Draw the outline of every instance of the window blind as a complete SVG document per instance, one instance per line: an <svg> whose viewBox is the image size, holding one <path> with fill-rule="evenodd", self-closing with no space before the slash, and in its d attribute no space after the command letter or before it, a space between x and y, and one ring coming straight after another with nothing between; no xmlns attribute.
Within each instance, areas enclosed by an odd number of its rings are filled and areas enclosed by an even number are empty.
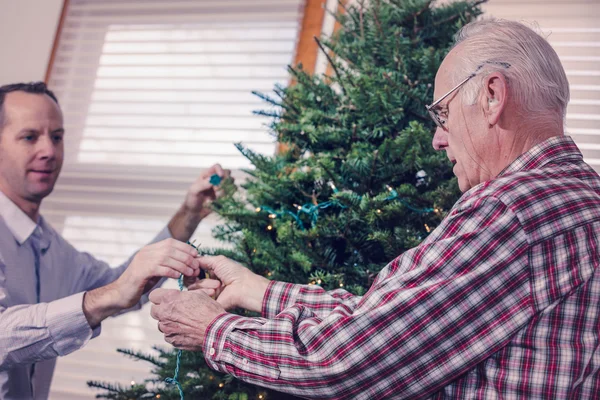
<svg viewBox="0 0 600 400"><path fill-rule="evenodd" d="M53 194L44 204L44 214L76 244L93 241L94 230L83 231L83 225L99 223L98 217L116 218L115 227L125 218L142 218L165 222L179 205L187 187L202 169L218 162L226 168L237 170L249 167L249 163L232 145L236 142L243 142L259 153L272 154L275 149L274 139L268 132L268 119L252 115L252 111L266 107L251 91L271 92L275 84L286 85L288 78L286 66L292 61L303 3L299 0L262 0L250 2L239 0L193 0L175 1L153 0L70 0L48 84L59 98L64 113L66 132L65 147L66 157L62 175ZM108 259L121 259L126 253L108 251L119 247L115 240L104 252ZM202 242L211 241L209 229L202 229ZM98 246L82 248L96 251Z"/></svg>
<svg viewBox="0 0 600 400"><path fill-rule="evenodd" d="M253 110L268 108L250 92L255 90L270 94L275 84L287 85L288 79L286 66L292 62L304 3L300 0L69 0L48 84L59 99L65 119L65 164L54 191L44 202L42 212L49 222L78 248L116 266L149 240L165 225L181 203L188 187L203 169L217 162L232 170L237 183L245 179L240 169L251 166L232 144L242 142L261 154L273 154L277 146L266 125L267 119L252 115ZM105 321L102 334L83 349L59 360L51 395L53 399L93 398L95 393L86 387L85 382L90 379L129 384L149 376L150 366L134 362L114 352L119 347L148 351L152 345L165 343L147 309ZM222 246L211 237L211 229L219 222L212 216L203 221L194 235L203 246Z"/></svg>

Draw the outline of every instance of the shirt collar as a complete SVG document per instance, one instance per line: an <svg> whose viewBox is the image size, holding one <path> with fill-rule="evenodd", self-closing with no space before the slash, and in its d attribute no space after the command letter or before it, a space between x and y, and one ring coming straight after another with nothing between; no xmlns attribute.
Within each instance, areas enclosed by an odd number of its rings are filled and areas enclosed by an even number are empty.
<svg viewBox="0 0 600 400"><path fill-rule="evenodd" d="M43 231L41 227L42 223L40 216L40 223L38 224L31 220L27 214L26 214L3 193L0 190L0 215L4 220L8 228L11 232L18 243L22 245L34 232L38 228L40 236L42 235Z"/></svg>
<svg viewBox="0 0 600 400"><path fill-rule="evenodd" d="M568 161L575 162L582 161L583 157L578 147L570 136L554 136L538 144L525 153L521 155L504 169L498 176L508 175L508 174L524 170L528 170L538 168L550 163L555 163Z"/></svg>

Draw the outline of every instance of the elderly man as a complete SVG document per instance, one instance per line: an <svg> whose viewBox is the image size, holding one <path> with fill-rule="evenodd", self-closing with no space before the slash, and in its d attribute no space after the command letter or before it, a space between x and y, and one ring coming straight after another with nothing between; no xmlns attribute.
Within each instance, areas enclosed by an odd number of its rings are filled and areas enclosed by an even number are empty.
<svg viewBox="0 0 600 400"><path fill-rule="evenodd" d="M202 257L200 267L210 272L213 279L196 282L194 291L180 293L159 289L151 293L152 311L167 341L182 349L203 350L209 366L247 381L304 397L340 399L418 398L497 399L531 398L578 399L598 398L600 391L600 271L600 177L584 161L575 143L562 132L570 88L558 57L547 41L519 22L486 20L469 24L458 33L456 45L442 63L435 80L435 102L427 108L437 125L432 145L450 158L463 195L441 224L421 245L402 254L382 270L368 292L362 298L338 289L329 293L318 287L271 282L223 257ZM235 306L262 312L262 318L246 318L225 312Z"/></svg>
<svg viewBox="0 0 600 400"><path fill-rule="evenodd" d="M139 308L145 300L141 297L161 281L161 277L197 276L200 271L195 249L184 243L192 234L200 220L211 211L205 206L218 195L209 181L211 174L228 177L230 172L217 165L204 172L190 188L182 206L169 223L154 239L154 243L143 248L129 261L115 269L85 253L78 252L55 231L40 215L39 210L42 200L52 192L63 162L63 118L56 96L42 83L6 85L0 88L0 399L47 399L56 358L81 348L92 338L99 335L101 320L121 312Z"/></svg>

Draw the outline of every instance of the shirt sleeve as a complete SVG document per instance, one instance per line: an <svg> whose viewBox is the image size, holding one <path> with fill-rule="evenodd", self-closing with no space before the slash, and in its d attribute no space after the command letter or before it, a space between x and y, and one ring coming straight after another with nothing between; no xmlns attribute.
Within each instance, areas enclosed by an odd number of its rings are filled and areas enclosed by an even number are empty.
<svg viewBox="0 0 600 400"><path fill-rule="evenodd" d="M82 347L91 339L100 334L101 326L91 329L82 309L84 292L108 284L120 276L133 257L118 268L112 268L104 262L98 260L86 253L79 252L63 239L58 237L53 245L59 246L64 261L73 264L74 281L71 292L75 294L50 302L6 307L7 292L5 287L6 281L4 270L6 266L0 257L0 370L7 369L16 364L31 363L66 355ZM151 242L156 242L172 236L166 227ZM124 312L139 309L148 300L145 294L138 304ZM164 279L157 284L162 284Z"/></svg>
<svg viewBox="0 0 600 400"><path fill-rule="evenodd" d="M332 312L335 308L343 305L349 309L353 309L361 299L361 296L356 296L342 289L338 289L331 291L326 291L318 285L300 285L288 283L272 281L268 287L263 300L262 312L262 316L266 318L272 318L285 309L295 304L308 308L317 315L324 316Z"/></svg>
<svg viewBox="0 0 600 400"><path fill-rule="evenodd" d="M231 374L245 381L307 398L351 399L356 398L419 398L431 395L505 346L509 341L533 316L528 265L528 245L526 235L514 213L495 198L487 198L462 209L455 209L423 244L404 253L381 271L373 285L353 309L341 302L328 313L316 312L301 302L295 292L289 295L297 301L290 301L280 295L282 307L289 306L271 318L247 318L225 313L215 319L207 329L204 345L205 359L212 368ZM277 290L284 285L274 284L270 288ZM299 291L298 286L290 286L289 291Z"/></svg>
<svg viewBox="0 0 600 400"><path fill-rule="evenodd" d="M0 260L0 370L10 369L14 364L31 363L66 355L82 347L92 338L94 334L87 321L82 309L83 293L76 294L51 302L32 305L19 305L8 308L4 306L7 293L5 286L4 264Z"/></svg>

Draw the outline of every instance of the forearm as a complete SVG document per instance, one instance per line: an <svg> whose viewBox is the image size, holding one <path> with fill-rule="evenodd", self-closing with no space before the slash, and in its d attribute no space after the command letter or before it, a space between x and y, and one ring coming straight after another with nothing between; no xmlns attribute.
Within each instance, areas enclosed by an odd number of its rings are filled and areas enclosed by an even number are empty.
<svg viewBox="0 0 600 400"><path fill-rule="evenodd" d="M341 343L335 336L329 337L326 344L313 348L302 333L308 326L303 324L297 325L300 318L305 317L317 323L319 319L298 307L293 307L285 311L276 321L259 318L245 318L231 314L222 314L209 327L204 344L204 352L207 363L213 369L230 374L244 381L305 398L333 399L354 398L352 395L344 394L344 385L350 385L356 370L351 361L358 355L347 353L361 353L361 349L353 350L349 343ZM332 382L342 382L337 385Z"/></svg>
<svg viewBox="0 0 600 400"><path fill-rule="evenodd" d="M268 318L272 318L287 308L296 304L306 307L320 317L324 317L337 307L343 304L350 309L353 309L360 301L362 297L354 295L342 289L338 289L331 291L327 291L319 286L313 285L303 285L280 282L272 282L268 287L264 295L262 310L263 317Z"/></svg>
<svg viewBox="0 0 600 400"><path fill-rule="evenodd" d="M119 292L115 285L112 282L111 284L86 292L83 298L83 312L91 328L94 328L100 325L103 320L124 310L127 308L119 303Z"/></svg>
<svg viewBox="0 0 600 400"><path fill-rule="evenodd" d="M16 364L27 364L66 355L84 346L94 334L82 311L82 304L83 292L48 303L43 303L32 305L19 305L0 310L0 370L7 369Z"/></svg>
<svg viewBox="0 0 600 400"><path fill-rule="evenodd" d="M189 211L183 204L178 211L173 216L168 224L168 228L173 238L186 243L190 238L203 218L198 212Z"/></svg>

